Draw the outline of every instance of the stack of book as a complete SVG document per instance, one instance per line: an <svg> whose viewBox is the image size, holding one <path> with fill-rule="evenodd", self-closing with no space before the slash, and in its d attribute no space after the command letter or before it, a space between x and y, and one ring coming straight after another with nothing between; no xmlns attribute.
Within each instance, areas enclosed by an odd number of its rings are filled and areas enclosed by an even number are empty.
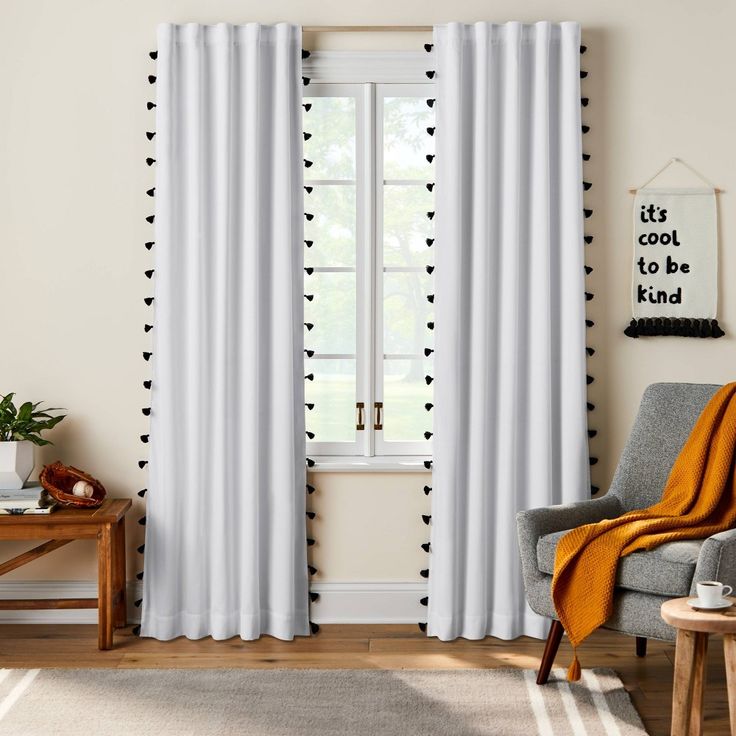
<svg viewBox="0 0 736 736"><path fill-rule="evenodd" d="M45 490L41 485L32 483L25 486L21 489L15 490L0 490L0 515L21 515L50 514L56 507L56 502Z"/></svg>

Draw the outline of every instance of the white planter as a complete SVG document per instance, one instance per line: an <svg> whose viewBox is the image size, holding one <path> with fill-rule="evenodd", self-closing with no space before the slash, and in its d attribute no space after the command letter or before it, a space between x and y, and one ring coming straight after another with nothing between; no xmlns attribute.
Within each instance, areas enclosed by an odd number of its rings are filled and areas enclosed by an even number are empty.
<svg viewBox="0 0 736 736"><path fill-rule="evenodd" d="M34 444L29 441L6 441L0 443L0 490L14 490L21 489L33 470L34 464Z"/></svg>

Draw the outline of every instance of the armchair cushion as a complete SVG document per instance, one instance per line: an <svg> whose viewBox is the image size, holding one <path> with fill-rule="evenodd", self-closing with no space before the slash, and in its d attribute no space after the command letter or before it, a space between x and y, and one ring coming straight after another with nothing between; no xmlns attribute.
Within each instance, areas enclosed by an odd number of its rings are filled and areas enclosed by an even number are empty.
<svg viewBox="0 0 736 736"><path fill-rule="evenodd" d="M621 559L618 565L616 586L639 592L674 597L689 596L695 569L704 540L686 540L664 544L650 551L641 551L635 552ZM556 546L562 536L570 530L566 530L545 535L539 538L537 545L537 563L540 571L552 575L554 568Z"/></svg>

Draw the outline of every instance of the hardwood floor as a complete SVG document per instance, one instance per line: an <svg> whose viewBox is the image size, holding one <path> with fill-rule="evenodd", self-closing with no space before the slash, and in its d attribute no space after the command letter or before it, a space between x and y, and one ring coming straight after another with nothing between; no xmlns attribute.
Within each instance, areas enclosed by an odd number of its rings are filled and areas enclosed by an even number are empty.
<svg viewBox="0 0 736 736"><path fill-rule="evenodd" d="M97 651L97 627L86 625L0 625L0 663L7 668L63 667L158 668L338 668L429 669L502 667L537 668L544 642L525 638L508 642L489 638L482 641L459 640L448 644L427 638L415 626L383 625L323 625L318 636L285 642L266 637L256 642L244 642L238 639L218 642L209 639L162 642L133 636L130 627L116 632L114 650ZM669 733L674 646L650 640L646 658L636 658L634 638L601 631L590 638L580 649L583 667L610 667L619 673L650 733L663 736ZM714 636L709 647L705 704L705 734L730 734L721 639ZM567 666L572 652L563 640L555 666Z"/></svg>

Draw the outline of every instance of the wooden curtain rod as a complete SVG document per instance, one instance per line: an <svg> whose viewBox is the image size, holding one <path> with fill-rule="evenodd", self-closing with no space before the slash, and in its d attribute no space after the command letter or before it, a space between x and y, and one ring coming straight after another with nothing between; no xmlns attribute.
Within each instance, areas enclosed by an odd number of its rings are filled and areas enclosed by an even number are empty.
<svg viewBox="0 0 736 736"><path fill-rule="evenodd" d="M433 30L433 26L303 26L302 33L372 33L378 32L385 33L397 32L414 33L431 33Z"/></svg>

